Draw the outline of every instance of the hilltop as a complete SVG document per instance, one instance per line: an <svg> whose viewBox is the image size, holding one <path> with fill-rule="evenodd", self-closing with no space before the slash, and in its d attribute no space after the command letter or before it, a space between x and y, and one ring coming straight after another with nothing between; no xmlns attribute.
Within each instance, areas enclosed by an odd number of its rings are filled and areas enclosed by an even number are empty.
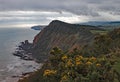
<svg viewBox="0 0 120 82"><path fill-rule="evenodd" d="M86 25L71 24L63 22L58 20L53 20L55 21L50 22L50 24L43 29L42 28L41 32L36 35L33 41L32 53L34 54L33 56L39 60L42 61L48 57L49 55L49 53L52 48L57 46L58 47L62 49L62 50L69 51L74 50L72 49L76 48L80 49L83 45L90 44L92 41L94 37L94 34L90 32L92 31L90 30L104 30L99 28L98 28L94 26Z"/></svg>

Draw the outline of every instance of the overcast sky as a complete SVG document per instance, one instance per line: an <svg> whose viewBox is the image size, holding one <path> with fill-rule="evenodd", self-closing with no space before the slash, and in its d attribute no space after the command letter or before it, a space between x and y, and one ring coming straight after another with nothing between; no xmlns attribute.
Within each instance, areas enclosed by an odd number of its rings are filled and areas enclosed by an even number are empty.
<svg viewBox="0 0 120 82"><path fill-rule="evenodd" d="M29 23L34 24L49 24L47 23L54 19L57 19L72 23L80 22L95 21L119 21L120 17L120 0L0 0L0 24L4 25L7 21L7 23L12 25L15 21L20 24L20 23L24 22L25 25L26 23L30 25Z"/></svg>

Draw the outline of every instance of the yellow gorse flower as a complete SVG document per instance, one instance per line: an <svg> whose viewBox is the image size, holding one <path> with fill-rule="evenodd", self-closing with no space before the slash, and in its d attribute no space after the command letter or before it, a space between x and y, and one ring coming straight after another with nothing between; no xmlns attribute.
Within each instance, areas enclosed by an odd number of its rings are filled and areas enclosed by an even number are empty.
<svg viewBox="0 0 120 82"><path fill-rule="evenodd" d="M62 81L61 82L64 80L67 80L67 75L64 75L61 79Z"/></svg>
<svg viewBox="0 0 120 82"><path fill-rule="evenodd" d="M99 67L102 65L98 63L97 62L96 66Z"/></svg>
<svg viewBox="0 0 120 82"><path fill-rule="evenodd" d="M62 60L66 60L68 58L65 54L62 58Z"/></svg>
<svg viewBox="0 0 120 82"><path fill-rule="evenodd" d="M91 61L96 61L96 58L95 57L91 57L90 60Z"/></svg>
<svg viewBox="0 0 120 82"><path fill-rule="evenodd" d="M71 59L69 59L66 64L68 67L74 66L74 64L73 64Z"/></svg>
<svg viewBox="0 0 120 82"><path fill-rule="evenodd" d="M81 56L76 56L75 59L75 61L79 61L84 58Z"/></svg>
<svg viewBox="0 0 120 82"><path fill-rule="evenodd" d="M76 61L76 64L77 66L81 64L81 62L80 61Z"/></svg>
<svg viewBox="0 0 120 82"><path fill-rule="evenodd" d="M76 56L75 61L80 61L80 59L81 58L77 57Z"/></svg>
<svg viewBox="0 0 120 82"><path fill-rule="evenodd" d="M79 58L82 59L83 59L83 56L80 55Z"/></svg>
<svg viewBox="0 0 120 82"><path fill-rule="evenodd" d="M48 76L56 74L57 71L55 70L51 70L47 69L46 71L45 69L43 76Z"/></svg>
<svg viewBox="0 0 120 82"><path fill-rule="evenodd" d="M85 65L91 65L93 63L89 61L85 63L87 64Z"/></svg>

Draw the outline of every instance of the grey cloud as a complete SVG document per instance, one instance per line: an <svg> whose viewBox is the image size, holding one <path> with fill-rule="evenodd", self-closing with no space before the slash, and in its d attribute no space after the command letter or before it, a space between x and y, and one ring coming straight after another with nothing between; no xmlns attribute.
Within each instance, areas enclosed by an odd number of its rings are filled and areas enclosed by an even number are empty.
<svg viewBox="0 0 120 82"><path fill-rule="evenodd" d="M78 15L82 15L95 17L99 17L102 16L98 13L101 12L108 12L110 13L119 15L120 13L120 0L0 0L0 10L2 11L7 10L5 11L10 10L24 10L24 11L28 10L37 11L41 10L48 11L66 11L71 12Z"/></svg>

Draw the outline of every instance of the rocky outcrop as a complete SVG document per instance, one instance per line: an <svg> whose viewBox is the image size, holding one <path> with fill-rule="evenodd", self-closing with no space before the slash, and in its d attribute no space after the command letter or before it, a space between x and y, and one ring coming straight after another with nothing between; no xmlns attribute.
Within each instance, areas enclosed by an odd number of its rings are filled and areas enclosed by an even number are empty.
<svg viewBox="0 0 120 82"><path fill-rule="evenodd" d="M91 30L99 29L100 30L99 28L91 26L83 25L70 24L56 20L53 21L47 26L38 34L35 37L33 41L33 46L32 51L34 55L33 56L42 61L43 60L47 58L51 49L56 46L64 50L64 51L67 50L73 50L71 49L76 48L80 49L81 47L82 46L88 44L92 41L94 36L90 31Z"/></svg>
<svg viewBox="0 0 120 82"><path fill-rule="evenodd" d="M23 41L25 42L20 42L20 44L18 46L16 50L13 54L15 56L17 56L24 60L33 60L34 58L32 56L31 47L33 46L31 42L30 44L28 40Z"/></svg>

